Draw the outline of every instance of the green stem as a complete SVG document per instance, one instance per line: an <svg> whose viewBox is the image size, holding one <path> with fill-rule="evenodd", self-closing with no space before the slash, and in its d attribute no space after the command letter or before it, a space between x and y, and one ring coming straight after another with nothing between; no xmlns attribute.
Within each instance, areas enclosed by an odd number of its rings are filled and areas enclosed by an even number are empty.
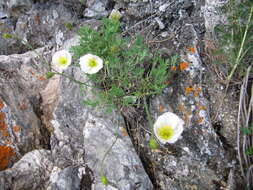
<svg viewBox="0 0 253 190"><path fill-rule="evenodd" d="M104 162L107 155L108 155L112 148L115 144L117 141L119 137L119 133L118 132L116 138L112 144L108 149L104 155L102 160L101 163L100 175L102 176L105 175L104 172Z"/></svg>
<svg viewBox="0 0 253 190"><path fill-rule="evenodd" d="M234 67L233 67L231 72L230 73L228 77L228 81L230 81L235 71L240 63L240 59L243 51L244 46L248 31L250 23L251 18L252 16L253 10L253 6L252 4L251 8L247 23L244 33L243 39L241 43L240 47L235 63Z"/></svg>
<svg viewBox="0 0 253 190"><path fill-rule="evenodd" d="M56 74L63 76L67 78L73 82L74 82L80 85L84 85L88 87L92 87L93 86L88 85L85 83L75 79L74 78L67 75L63 73L57 71L53 69L51 69L55 72L53 73Z"/></svg>

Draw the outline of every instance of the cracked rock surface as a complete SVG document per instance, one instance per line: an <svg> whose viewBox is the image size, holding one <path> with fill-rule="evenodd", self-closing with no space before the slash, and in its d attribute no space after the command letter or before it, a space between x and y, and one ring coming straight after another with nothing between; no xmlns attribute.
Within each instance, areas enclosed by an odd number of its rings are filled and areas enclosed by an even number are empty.
<svg viewBox="0 0 253 190"><path fill-rule="evenodd" d="M235 155L236 117L235 107L229 105L233 100L232 96L227 97L223 108L219 108L219 98L222 93L222 86L217 83L214 73L206 67L205 51L212 40L214 26L220 22L224 22L224 17L220 16L217 8L227 3L227 0L140 0L107 0L67 1L55 0L2 0L0 4L0 156L0 190L7 190L113 190L207 190L222 189L235 190L240 189L240 178L237 160ZM153 120L166 111L171 111L179 115L185 122L184 131L181 138L174 144L166 145L155 151L150 150L148 144L150 137L148 124L144 111L140 108L129 109L121 115L115 109L111 115L97 108L88 107L82 104L85 96L92 97L89 91L85 95L79 85L67 78L58 75L46 80L45 75L51 67L37 56L42 54L49 64L54 52L60 49L67 49L78 43L77 31L79 26L88 25L97 29L100 25L100 19L109 15L113 8L120 10L122 15L122 29L126 36L143 35L150 48L162 50L165 58L175 53L180 54L180 63L176 71L172 71L169 83L163 94L149 99L149 107ZM64 73L85 83L89 83L78 67L70 66ZM29 41L36 49L32 52L20 41L2 38L3 32L18 36L23 41ZM109 184L105 187L100 180L101 173L107 176ZM217 117L221 124L219 126L211 119L218 113ZM104 160L104 154L111 148L110 152Z"/></svg>

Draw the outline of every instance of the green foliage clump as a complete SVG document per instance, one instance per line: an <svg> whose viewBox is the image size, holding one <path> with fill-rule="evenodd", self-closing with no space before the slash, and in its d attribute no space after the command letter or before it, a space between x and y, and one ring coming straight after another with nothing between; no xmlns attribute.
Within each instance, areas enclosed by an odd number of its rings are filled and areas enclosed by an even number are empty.
<svg viewBox="0 0 253 190"><path fill-rule="evenodd" d="M115 107L122 108L122 107L136 104L136 100L146 96L160 94L166 86L166 81L169 75L168 70L170 63L177 60L173 56L172 61L163 59L158 52L152 53L144 42L143 38L139 36L133 41L128 38L122 38L120 30L120 22L117 20L103 19L101 28L97 31L86 26L81 27L79 32L80 38L80 45L71 48L74 54L74 58L78 59L85 54L90 53L98 56L104 60L104 68L96 74L88 75L89 80L93 82L95 86L100 88L100 93L92 100L86 99L85 103L91 106L102 105L110 108Z"/></svg>
<svg viewBox="0 0 253 190"><path fill-rule="evenodd" d="M225 62L229 67L229 72L227 80L230 80L235 73L238 77L242 77L245 72L247 68L253 61L253 50L252 46L253 42L253 36L251 33L253 29L253 14L252 16L253 9L253 5L252 0L248 0L240 2L233 0L231 0L228 5L224 9L228 16L228 21L226 25L220 25L215 28L219 39L219 43L220 48L215 53L225 55Z"/></svg>

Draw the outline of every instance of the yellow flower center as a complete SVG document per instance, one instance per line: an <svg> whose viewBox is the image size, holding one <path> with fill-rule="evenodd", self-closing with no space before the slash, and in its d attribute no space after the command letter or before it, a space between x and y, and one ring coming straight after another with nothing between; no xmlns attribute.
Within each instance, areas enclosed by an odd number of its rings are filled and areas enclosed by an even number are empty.
<svg viewBox="0 0 253 190"><path fill-rule="evenodd" d="M158 129L158 136L163 139L166 140L170 140L174 135L174 129L170 126L163 126L159 128Z"/></svg>
<svg viewBox="0 0 253 190"><path fill-rule="evenodd" d="M94 58L90 58L88 62L89 67L96 67L98 63L96 62L98 61Z"/></svg>
<svg viewBox="0 0 253 190"><path fill-rule="evenodd" d="M59 64L63 66L67 64L68 60L66 57L62 56L60 56L59 59Z"/></svg>

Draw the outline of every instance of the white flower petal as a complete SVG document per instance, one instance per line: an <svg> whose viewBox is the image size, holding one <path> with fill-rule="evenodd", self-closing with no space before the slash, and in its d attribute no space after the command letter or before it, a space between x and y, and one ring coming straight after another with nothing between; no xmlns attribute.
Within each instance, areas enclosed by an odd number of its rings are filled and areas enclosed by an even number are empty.
<svg viewBox="0 0 253 190"><path fill-rule="evenodd" d="M99 57L95 55L89 54L87 54L85 55L80 58L80 62L79 62L81 69L84 73L91 74L97 73L99 70L103 68L103 60ZM89 63L91 59L94 59L96 61L96 65L94 66L90 66Z"/></svg>
<svg viewBox="0 0 253 190"><path fill-rule="evenodd" d="M154 125L154 133L155 135L161 143L165 144L166 143L175 143L181 135L181 134L183 131L183 129L184 121L181 119L175 114L170 112L167 112L158 117ZM158 133L159 129L165 126L170 126L174 131L173 136L169 139L165 139L160 137Z"/></svg>
<svg viewBox="0 0 253 190"><path fill-rule="evenodd" d="M72 60L71 55L68 51L64 50L60 50L62 51L55 52L52 58L52 64L63 70L67 69L67 68L71 63ZM64 60L64 64L63 65L62 60Z"/></svg>

